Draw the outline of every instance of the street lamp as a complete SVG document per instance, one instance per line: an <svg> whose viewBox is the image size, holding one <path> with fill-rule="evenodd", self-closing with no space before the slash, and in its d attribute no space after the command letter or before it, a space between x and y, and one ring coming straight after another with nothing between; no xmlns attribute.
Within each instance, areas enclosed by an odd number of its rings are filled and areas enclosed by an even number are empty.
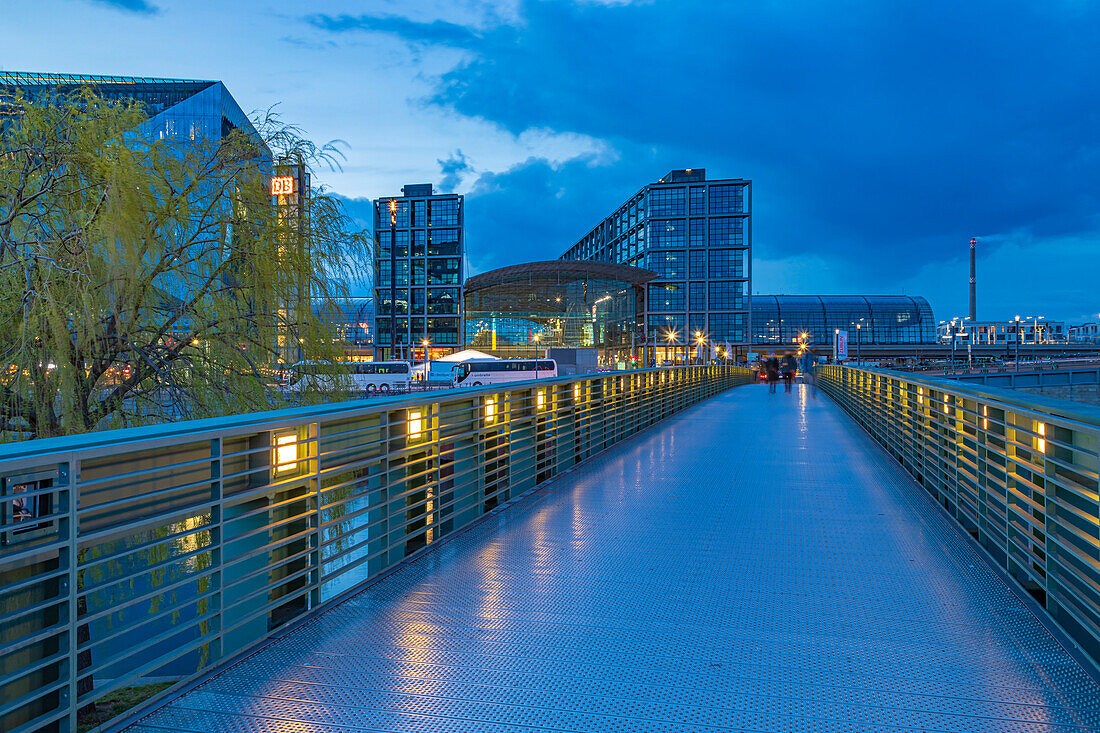
<svg viewBox="0 0 1100 733"><path fill-rule="evenodd" d="M857 332L857 362L862 367L861 352L861 328L862 324L856 324Z"/></svg>
<svg viewBox="0 0 1100 733"><path fill-rule="evenodd" d="M666 341L668 345L666 348L666 357L667 355L667 351L672 345L677 337L678 333L670 328L666 333Z"/></svg>
<svg viewBox="0 0 1100 733"><path fill-rule="evenodd" d="M696 343L697 347L705 347L706 343L706 337L698 331L695 332L696 338ZM702 359L704 363L706 359L704 350Z"/></svg>
<svg viewBox="0 0 1100 733"><path fill-rule="evenodd" d="M1015 342L1016 348L1015 367L1015 371L1019 372L1019 360L1020 358L1019 353L1021 336L1020 329L1020 317L1018 314L1015 318Z"/></svg>
<svg viewBox="0 0 1100 733"><path fill-rule="evenodd" d="M430 376L430 366L429 351L430 341L427 337L422 340L422 345L424 348L424 358L426 367L424 377L424 385L426 389Z"/></svg>
<svg viewBox="0 0 1100 733"><path fill-rule="evenodd" d="M534 346L535 374L535 378L538 379L538 369L539 365L538 356L538 343L540 339L540 334L537 333L533 335Z"/></svg>

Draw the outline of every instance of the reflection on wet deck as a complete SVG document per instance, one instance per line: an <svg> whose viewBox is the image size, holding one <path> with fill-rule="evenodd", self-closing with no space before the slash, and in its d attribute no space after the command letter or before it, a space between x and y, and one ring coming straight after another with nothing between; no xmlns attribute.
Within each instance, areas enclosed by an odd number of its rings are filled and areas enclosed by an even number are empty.
<svg viewBox="0 0 1100 733"><path fill-rule="evenodd" d="M135 730L236 731L597 731L805 730L1080 731L1100 726L1100 689L910 480L827 399L750 387L736 389L693 408L564 476L554 484L413 562L146 718Z"/></svg>

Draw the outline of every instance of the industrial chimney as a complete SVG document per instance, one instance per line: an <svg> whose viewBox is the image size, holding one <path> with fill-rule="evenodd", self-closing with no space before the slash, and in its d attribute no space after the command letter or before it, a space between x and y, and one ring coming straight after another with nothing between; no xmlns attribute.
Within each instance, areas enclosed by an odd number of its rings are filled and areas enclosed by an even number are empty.
<svg viewBox="0 0 1100 733"><path fill-rule="evenodd" d="M975 252L976 246L976 238L970 239L970 268L969 291L969 318L972 325L976 323L976 256Z"/></svg>

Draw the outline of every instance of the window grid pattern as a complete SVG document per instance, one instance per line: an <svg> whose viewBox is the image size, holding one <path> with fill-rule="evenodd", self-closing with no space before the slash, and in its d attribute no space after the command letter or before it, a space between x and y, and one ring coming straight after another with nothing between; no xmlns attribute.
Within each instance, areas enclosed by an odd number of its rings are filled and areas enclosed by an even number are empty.
<svg viewBox="0 0 1100 733"><path fill-rule="evenodd" d="M685 187L675 187L673 188L655 188L650 190L650 207L649 216L656 217L682 216L686 214L685 207Z"/></svg>
<svg viewBox="0 0 1100 733"><path fill-rule="evenodd" d="M924 298L907 296L757 296L752 299L752 332L754 344L794 344L804 332L811 343L831 345L836 329L847 330L852 348L858 341L863 344L903 344L934 343L936 326L930 305Z"/></svg>
<svg viewBox="0 0 1100 733"><path fill-rule="evenodd" d="M708 294L711 280L748 280L747 265L751 250L747 188L752 182L743 180L725 180L718 182L647 185L563 254L562 259L601 261L646 267L659 274L653 289L647 288L649 312L655 316L645 319L649 338L655 337L654 329L667 323L673 308L682 310L679 322L683 327L689 320L688 307L694 313L711 313L720 301L723 308L741 311L742 323L726 330L741 332L740 340L728 339L733 343L747 343L747 283L740 285L740 294L724 296L704 308L702 293L698 310L687 280L704 281L698 284ZM728 250L712 257L709 248ZM731 292L728 286L717 288L724 293ZM675 290L663 288L667 284Z"/></svg>
<svg viewBox="0 0 1100 733"><path fill-rule="evenodd" d="M375 203L376 239L375 292L376 311L374 331L376 345L393 347L392 328L397 327L396 344L419 346L425 338L436 348L458 348L461 344L461 301L463 236L462 231L462 197L453 195L438 196L415 196L378 199ZM383 352L375 357L384 358L394 357L392 352ZM392 222L390 207L391 201L395 202Z"/></svg>

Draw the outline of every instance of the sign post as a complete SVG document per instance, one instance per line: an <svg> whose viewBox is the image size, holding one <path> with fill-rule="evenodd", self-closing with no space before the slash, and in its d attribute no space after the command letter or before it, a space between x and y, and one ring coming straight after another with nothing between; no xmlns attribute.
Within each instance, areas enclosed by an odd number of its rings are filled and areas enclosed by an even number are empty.
<svg viewBox="0 0 1100 733"><path fill-rule="evenodd" d="M837 329L834 333L834 360L838 363L848 359L848 331Z"/></svg>

